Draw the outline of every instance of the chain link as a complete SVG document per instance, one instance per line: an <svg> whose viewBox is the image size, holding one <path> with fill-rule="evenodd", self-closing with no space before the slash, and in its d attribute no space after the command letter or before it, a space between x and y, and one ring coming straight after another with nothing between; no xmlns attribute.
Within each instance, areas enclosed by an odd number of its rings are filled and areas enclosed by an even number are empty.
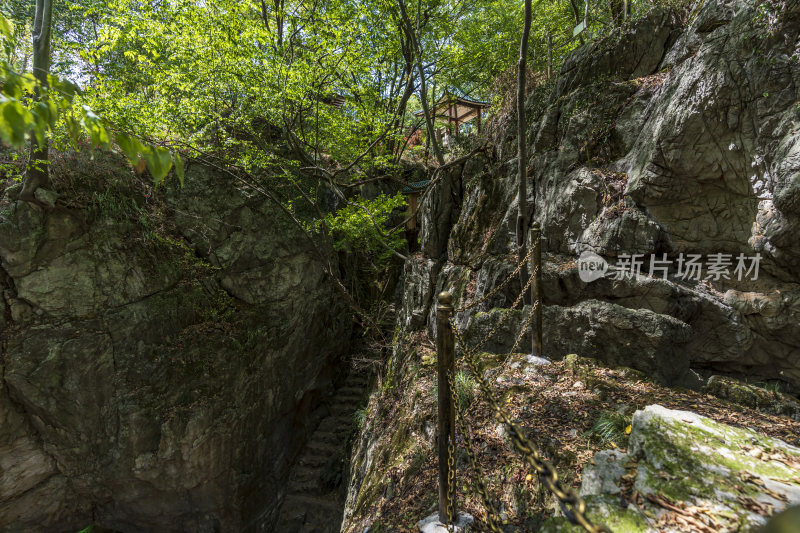
<svg viewBox="0 0 800 533"><path fill-rule="evenodd" d="M499 328L502 327L511 315L510 310L516 309L517 306L522 302L524 295L528 292L538 270L538 266L531 275L520 293L509 309L509 312L505 313L493 328L478 342L470 348L476 353L489 339L493 337ZM462 342L462 350L466 350L466 344ZM455 328L453 322L451 316L451 324Z"/></svg>
<svg viewBox="0 0 800 533"><path fill-rule="evenodd" d="M522 268L530 258L534 247L529 247L527 254L516 266L515 270L511 272L508 277L488 293L482 297L462 307L454 309L453 313L458 313L472 309L488 300L500 291L511 279L515 279Z"/></svg>
<svg viewBox="0 0 800 533"><path fill-rule="evenodd" d="M497 418L509 428L511 441L514 448L523 455L527 464L535 471L540 482L557 498L564 513L571 522L581 526L589 533L612 533L609 529L604 526L593 524L585 514L586 510L585 502L573 489L563 486L559 480L557 472L554 468L541 454L524 434L520 427L514 422L506 410L496 401L494 392L483 376L475 358L474 349L465 349L466 345L457 328L451 315L450 322L457 342L461 344L468 368L475 378Z"/></svg>
<svg viewBox="0 0 800 533"><path fill-rule="evenodd" d="M472 483L482 500L487 514L487 519L490 530L494 533L503 533L502 526L502 521L499 516L499 513L490 496L483 472L476 458L467 429L464 419L464 414L459 410L457 413L457 418L464 442L467 456L473 471L473 478Z"/></svg>
<svg viewBox="0 0 800 533"><path fill-rule="evenodd" d="M530 311L527 318L522 327L511 349L509 350L508 355L515 353L518 346L525 334L528 332L536 310L539 306L539 301L537 300L531 307Z"/></svg>
<svg viewBox="0 0 800 533"><path fill-rule="evenodd" d="M570 522L581 526L589 533L612 533L607 527L593 524L586 515L586 505L583 499L571 488L563 486L554 467L548 462L513 420L508 412L495 398L495 393L483 375L476 359L477 352L500 328L523 299L538 273L539 266L536 266L525 285L507 313L498 322L479 342L471 346L466 345L455 323L453 313L448 317L456 342L460 345L468 368L475 378L487 401L493 410L496 418L508 427L511 443L514 449L523 455L525 461L537 475L538 480L556 497L562 510ZM456 408L457 414L456 418L465 443L465 448L474 473L474 484L486 508L489 526L494 533L502 533L502 522L499 518L497 510L491 499L485 478L476 459L461 410ZM524 259L518 263L515 269L505 280L484 296L463 307L455 309L454 314L474 308L498 293L511 279L515 278L529 259L534 248L530 246ZM455 493L454 445L451 441L448 446L448 472L449 488L447 506L448 515L452 524ZM536 310L540 304L538 300L532 303L530 312L509 352L509 356L516 350L524 335L528 331ZM448 372L448 383L451 397L455 402L456 398L452 372Z"/></svg>
<svg viewBox="0 0 800 533"><path fill-rule="evenodd" d="M454 514L455 486L455 443L447 434L448 442L447 472L448 482L447 504L448 523L452 524L455 518ZM448 371L448 385L451 401L452 402L456 401L453 371Z"/></svg>

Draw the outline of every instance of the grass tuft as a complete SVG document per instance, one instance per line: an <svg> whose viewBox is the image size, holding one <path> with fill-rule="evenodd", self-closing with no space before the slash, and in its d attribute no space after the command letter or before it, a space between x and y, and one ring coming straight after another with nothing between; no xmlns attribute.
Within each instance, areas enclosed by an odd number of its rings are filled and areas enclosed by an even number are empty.
<svg viewBox="0 0 800 533"><path fill-rule="evenodd" d="M455 389L455 399L457 408L462 412L466 411L475 399L477 388L477 384L474 378L469 374L463 371L458 371L455 377L454 385Z"/></svg>
<svg viewBox="0 0 800 533"><path fill-rule="evenodd" d="M624 442L626 438L626 429L630 423L630 416L618 411L608 410L610 411L601 411L594 425L583 435L603 445L607 445L614 443Z"/></svg>

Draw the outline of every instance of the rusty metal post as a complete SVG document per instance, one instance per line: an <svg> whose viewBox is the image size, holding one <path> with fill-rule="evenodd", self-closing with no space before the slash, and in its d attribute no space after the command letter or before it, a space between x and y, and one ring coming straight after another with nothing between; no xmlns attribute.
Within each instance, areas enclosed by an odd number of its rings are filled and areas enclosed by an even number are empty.
<svg viewBox="0 0 800 533"><path fill-rule="evenodd" d="M532 252L529 261L529 271L534 274L534 279L531 285L531 305L537 305L533 312L533 319L531 324L532 334L532 355L542 357L542 309L543 305L542 298L541 279L542 267L541 244L541 227L538 222L534 222L529 233L530 245Z"/></svg>
<svg viewBox="0 0 800 533"><path fill-rule="evenodd" d="M454 519L456 514L454 476L450 477L450 468L454 468L455 457L450 457L455 445L455 404L451 394L449 376L455 377L454 334L449 320L453 312L451 293L445 291L438 294L437 323L438 395L438 447L439 469L439 520L443 523L449 523L448 500L452 506L451 511Z"/></svg>

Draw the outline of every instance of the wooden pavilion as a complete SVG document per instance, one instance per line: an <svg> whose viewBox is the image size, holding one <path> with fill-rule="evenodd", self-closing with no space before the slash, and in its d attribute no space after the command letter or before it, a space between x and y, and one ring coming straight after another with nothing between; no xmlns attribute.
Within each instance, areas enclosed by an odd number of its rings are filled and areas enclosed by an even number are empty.
<svg viewBox="0 0 800 533"><path fill-rule="evenodd" d="M426 179L416 182L411 182L402 189L402 193L408 197L408 203L407 220L405 230L405 234L408 244L410 253L415 253L418 249L418 240L419 228L417 222L417 210L419 206L419 198L431 181Z"/></svg>
<svg viewBox="0 0 800 533"><path fill-rule="evenodd" d="M445 92L436 104L431 112L434 118L447 121L448 125L453 125L454 137L458 137L460 125L471 121L477 118L477 132L481 131L482 110L490 106L488 103L479 101ZM420 110L415 113L416 116L424 116L424 111Z"/></svg>

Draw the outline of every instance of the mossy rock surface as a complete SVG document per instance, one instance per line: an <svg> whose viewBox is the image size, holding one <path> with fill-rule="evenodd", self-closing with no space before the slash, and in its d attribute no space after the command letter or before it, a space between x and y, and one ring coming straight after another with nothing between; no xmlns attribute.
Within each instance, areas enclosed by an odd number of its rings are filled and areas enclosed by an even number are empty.
<svg viewBox="0 0 800 533"><path fill-rule="evenodd" d="M716 375L710 378L705 388L706 392L720 398L725 399L737 404L756 409L770 414L789 415L796 420L800 420L800 405L795 398L781 392L769 390L752 384L746 383L727 377Z"/></svg>
<svg viewBox="0 0 800 533"><path fill-rule="evenodd" d="M590 518L616 532L651 532L655 523L660 531L682 531L680 519L686 516L713 524L723 531L755 532L765 524L769 516L791 506L800 504L800 449L773 438L745 429L725 425L688 411L670 410L658 405L652 405L634 413L628 453L606 451L596 454L592 464L584 472L581 493L586 500ZM548 520L543 530L551 533L579 531L562 516Z"/></svg>
<svg viewBox="0 0 800 533"><path fill-rule="evenodd" d="M634 509L621 507L619 503L619 498L609 495L587 496L588 518L596 524L603 524L609 528L615 533L628 533L653 532L656 531L648 526L644 516ZM580 533L586 531L582 526L572 524L564 517L556 517L546 521L541 529L541 533Z"/></svg>

